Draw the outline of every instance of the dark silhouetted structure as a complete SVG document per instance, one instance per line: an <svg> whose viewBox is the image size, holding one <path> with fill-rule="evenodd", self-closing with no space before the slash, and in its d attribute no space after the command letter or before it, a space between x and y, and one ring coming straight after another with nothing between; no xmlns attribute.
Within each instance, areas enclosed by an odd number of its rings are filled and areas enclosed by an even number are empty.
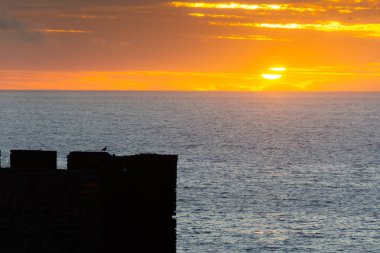
<svg viewBox="0 0 380 253"><path fill-rule="evenodd" d="M60 252L64 253L97 252L176 252L176 222L175 217L176 201L177 155L144 154L128 156L116 156L103 152L71 152L68 156L68 170L56 170L56 151L41 151L11 150L11 168L0 169L0 253L43 252Z"/></svg>
<svg viewBox="0 0 380 253"><path fill-rule="evenodd" d="M11 168L15 170L57 170L57 152L55 151L28 150L11 150L10 154L10 158Z"/></svg>
<svg viewBox="0 0 380 253"><path fill-rule="evenodd" d="M97 170L106 167L109 162L110 164L110 159L111 157L109 153L105 152L82 152L76 151L70 153L67 158L67 169L71 171L74 170Z"/></svg>

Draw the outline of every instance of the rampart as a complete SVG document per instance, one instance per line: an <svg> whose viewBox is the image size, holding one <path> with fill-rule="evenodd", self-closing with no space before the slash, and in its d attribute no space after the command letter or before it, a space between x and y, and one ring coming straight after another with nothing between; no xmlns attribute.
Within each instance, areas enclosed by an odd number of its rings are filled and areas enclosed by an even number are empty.
<svg viewBox="0 0 380 253"><path fill-rule="evenodd" d="M144 154L128 156L116 156L103 152L71 152L68 156L68 170L56 170L56 152L50 151L11 150L11 168L0 168L0 253L45 252L79 253L84 252L176 252L176 222L175 217L176 199L177 155Z"/></svg>

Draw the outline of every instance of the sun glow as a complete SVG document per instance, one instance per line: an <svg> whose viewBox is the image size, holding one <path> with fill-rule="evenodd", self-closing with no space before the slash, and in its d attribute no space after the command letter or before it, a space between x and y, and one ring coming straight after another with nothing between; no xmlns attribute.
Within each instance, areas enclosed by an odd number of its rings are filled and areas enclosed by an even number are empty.
<svg viewBox="0 0 380 253"><path fill-rule="evenodd" d="M267 73L264 73L260 75L265 79L271 80L275 80L280 78L284 75L277 72L282 72L286 71L286 68L284 67L272 67L267 69L271 72Z"/></svg>
<svg viewBox="0 0 380 253"><path fill-rule="evenodd" d="M282 72L286 70L286 68L284 67L271 67L273 68L269 68L269 70L274 71Z"/></svg>
<svg viewBox="0 0 380 253"><path fill-rule="evenodd" d="M278 79L282 77L282 74L273 74L263 73L261 76L266 79L270 80L274 80Z"/></svg>

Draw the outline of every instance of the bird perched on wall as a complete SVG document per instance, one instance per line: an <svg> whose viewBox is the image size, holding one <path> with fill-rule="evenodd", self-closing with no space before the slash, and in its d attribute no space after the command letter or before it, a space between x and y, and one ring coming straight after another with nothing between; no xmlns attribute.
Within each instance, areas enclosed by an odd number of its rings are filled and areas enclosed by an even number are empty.
<svg viewBox="0 0 380 253"><path fill-rule="evenodd" d="M102 151L106 151L107 150L107 146L105 146L105 147L100 150Z"/></svg>

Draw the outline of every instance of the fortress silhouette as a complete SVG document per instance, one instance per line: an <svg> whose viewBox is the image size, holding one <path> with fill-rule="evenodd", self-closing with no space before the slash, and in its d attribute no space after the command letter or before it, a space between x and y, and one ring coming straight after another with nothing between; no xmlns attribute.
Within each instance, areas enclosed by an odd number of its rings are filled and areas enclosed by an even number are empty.
<svg viewBox="0 0 380 253"><path fill-rule="evenodd" d="M108 252L112 253L127 252L176 252L176 194L177 162L178 156L174 155L143 154L127 156L117 156L104 152L71 152L67 158L67 170L57 169L57 151L23 150L10 150L10 168L0 168L0 253L39 252L56 253Z"/></svg>

